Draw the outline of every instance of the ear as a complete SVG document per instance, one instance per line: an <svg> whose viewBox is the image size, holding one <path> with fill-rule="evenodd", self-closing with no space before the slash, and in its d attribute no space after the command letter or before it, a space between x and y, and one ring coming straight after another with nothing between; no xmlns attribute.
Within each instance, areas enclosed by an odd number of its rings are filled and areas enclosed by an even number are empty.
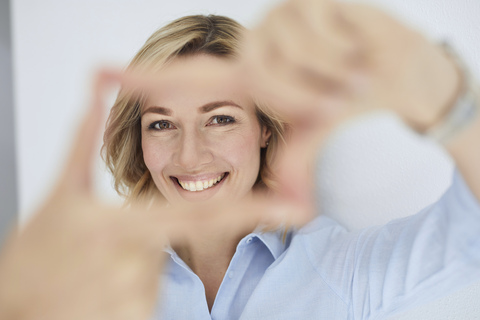
<svg viewBox="0 0 480 320"><path fill-rule="evenodd" d="M262 131L261 136L261 148L263 148L267 147L267 143L269 140L271 136L271 132L269 128L266 127L268 126L262 126L261 131Z"/></svg>

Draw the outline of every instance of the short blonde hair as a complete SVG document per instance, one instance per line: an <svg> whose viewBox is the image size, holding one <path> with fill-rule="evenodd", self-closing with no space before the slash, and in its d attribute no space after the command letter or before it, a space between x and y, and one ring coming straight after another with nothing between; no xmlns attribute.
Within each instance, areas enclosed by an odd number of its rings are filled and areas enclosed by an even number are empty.
<svg viewBox="0 0 480 320"><path fill-rule="evenodd" d="M242 35L245 29L238 23L232 19L226 17L214 15L195 15L183 17L174 21L155 32L146 42L130 63L128 69L138 65L154 65L161 66L175 57L199 54L207 54L224 58L235 58L238 54ZM129 200L146 197L157 191L151 175L144 162L141 144L141 101L129 94L124 90L120 90L109 116L104 137L104 144L102 149L103 157L109 170L113 174L115 190ZM271 133L268 147L261 150L259 175L254 187L271 189L275 189L275 182L272 166L278 146L283 140L285 124L278 115L261 103L256 103L256 112L260 125L266 127Z"/></svg>

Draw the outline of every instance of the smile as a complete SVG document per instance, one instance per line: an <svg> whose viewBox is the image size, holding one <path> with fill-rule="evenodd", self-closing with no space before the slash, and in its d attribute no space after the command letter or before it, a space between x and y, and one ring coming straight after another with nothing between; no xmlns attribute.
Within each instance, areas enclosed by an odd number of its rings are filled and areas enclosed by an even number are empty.
<svg viewBox="0 0 480 320"><path fill-rule="evenodd" d="M222 173L222 174L215 178L207 180L189 181L184 181L177 178L177 180L180 186L185 190L193 192L206 190L214 186L224 179L224 177L228 174L226 173Z"/></svg>

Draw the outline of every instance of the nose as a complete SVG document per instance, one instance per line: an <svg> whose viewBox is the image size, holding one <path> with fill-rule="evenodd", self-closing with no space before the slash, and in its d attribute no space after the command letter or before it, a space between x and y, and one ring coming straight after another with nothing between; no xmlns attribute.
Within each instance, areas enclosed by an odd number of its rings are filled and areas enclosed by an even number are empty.
<svg viewBox="0 0 480 320"><path fill-rule="evenodd" d="M200 168L204 165L209 163L213 161L213 155L209 149L208 144L205 138L200 132L193 131L185 131L182 135L177 149L174 155L173 161L175 165L181 167L186 170L191 171Z"/></svg>

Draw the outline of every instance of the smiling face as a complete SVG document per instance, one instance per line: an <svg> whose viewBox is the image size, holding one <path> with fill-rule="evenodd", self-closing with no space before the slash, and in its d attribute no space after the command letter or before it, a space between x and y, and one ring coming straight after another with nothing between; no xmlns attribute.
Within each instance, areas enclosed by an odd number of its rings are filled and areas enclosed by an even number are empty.
<svg viewBox="0 0 480 320"><path fill-rule="evenodd" d="M216 199L239 199L249 195L257 179L260 167L260 149L265 146L270 134L266 128L261 127L258 120L254 103L235 76L235 66L233 62L207 55L197 55L177 58L162 70L162 84L148 99L142 109L141 126L143 156L146 165L158 189L170 203Z"/></svg>

